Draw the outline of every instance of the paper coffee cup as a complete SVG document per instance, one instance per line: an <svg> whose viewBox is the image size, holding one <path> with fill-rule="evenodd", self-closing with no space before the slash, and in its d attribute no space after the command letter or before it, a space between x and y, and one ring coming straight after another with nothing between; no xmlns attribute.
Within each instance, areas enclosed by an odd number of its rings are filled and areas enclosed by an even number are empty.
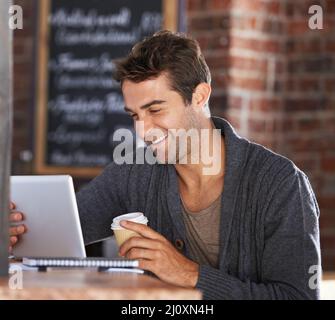
<svg viewBox="0 0 335 320"><path fill-rule="evenodd" d="M147 225L148 221L148 219L140 212L132 212L134 213L130 213L118 216L113 219L113 224L112 222L111 229L113 230L116 240L117 243L119 247L127 240L132 237L136 236L140 236L138 233L124 228L120 225L121 220L126 220L138 223Z"/></svg>

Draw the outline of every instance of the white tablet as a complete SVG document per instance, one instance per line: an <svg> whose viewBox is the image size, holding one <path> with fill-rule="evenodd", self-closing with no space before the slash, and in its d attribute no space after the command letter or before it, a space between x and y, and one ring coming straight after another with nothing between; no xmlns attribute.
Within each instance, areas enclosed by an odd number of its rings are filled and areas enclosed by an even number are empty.
<svg viewBox="0 0 335 320"><path fill-rule="evenodd" d="M86 257L85 249L78 211L73 183L71 176L65 175L47 175L43 176L11 176L11 199L16 205L16 210L22 212L25 216L24 224L27 226L28 232L21 236L18 244L14 246L13 255L16 257L75 257L82 258Z"/></svg>

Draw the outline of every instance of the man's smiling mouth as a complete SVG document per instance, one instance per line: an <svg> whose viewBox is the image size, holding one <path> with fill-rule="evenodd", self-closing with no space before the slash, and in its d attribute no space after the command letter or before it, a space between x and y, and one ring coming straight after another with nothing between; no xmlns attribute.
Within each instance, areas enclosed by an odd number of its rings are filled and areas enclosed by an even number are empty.
<svg viewBox="0 0 335 320"><path fill-rule="evenodd" d="M167 135L165 135L160 138L156 139L156 140L151 142L151 145L157 145L158 144L167 138Z"/></svg>

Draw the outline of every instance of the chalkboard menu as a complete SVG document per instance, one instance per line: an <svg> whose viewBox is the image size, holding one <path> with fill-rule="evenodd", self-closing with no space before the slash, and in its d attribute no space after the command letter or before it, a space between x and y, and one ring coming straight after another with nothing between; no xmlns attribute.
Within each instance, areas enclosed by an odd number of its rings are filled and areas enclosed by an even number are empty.
<svg viewBox="0 0 335 320"><path fill-rule="evenodd" d="M143 1L125 0L44 0L40 2L37 70L37 95L36 142L36 173L65 173L77 176L94 176L112 160L113 150L116 145L112 138L115 130L122 128L134 130L132 120L124 111L124 106L119 84L113 79L114 59L125 56L136 42L163 28L176 29L177 0L147 0Z"/></svg>

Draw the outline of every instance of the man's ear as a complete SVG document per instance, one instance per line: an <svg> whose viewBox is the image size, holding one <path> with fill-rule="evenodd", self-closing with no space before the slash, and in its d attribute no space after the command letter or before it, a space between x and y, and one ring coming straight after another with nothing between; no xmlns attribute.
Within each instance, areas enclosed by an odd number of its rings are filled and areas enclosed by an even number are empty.
<svg viewBox="0 0 335 320"><path fill-rule="evenodd" d="M192 95L192 105L197 108L198 106L200 109L205 106L209 99L211 92L211 87L209 84L205 83L201 83L199 84L198 84L194 91Z"/></svg>

